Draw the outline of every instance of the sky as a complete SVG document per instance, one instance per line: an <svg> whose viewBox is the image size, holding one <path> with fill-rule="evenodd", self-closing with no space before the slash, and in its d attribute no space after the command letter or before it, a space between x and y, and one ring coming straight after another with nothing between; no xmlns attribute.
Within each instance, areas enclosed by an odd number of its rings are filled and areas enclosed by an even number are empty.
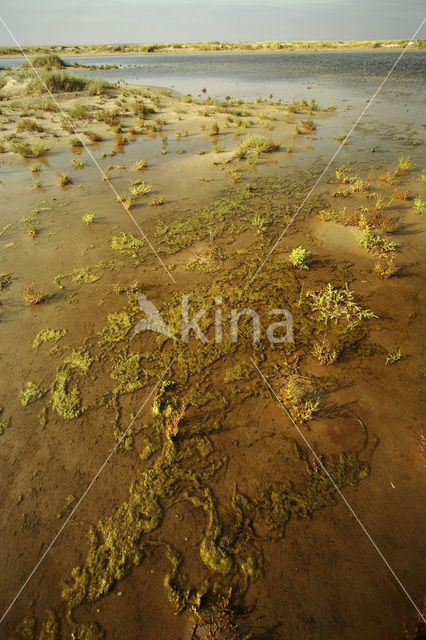
<svg viewBox="0 0 426 640"><path fill-rule="evenodd" d="M68 44L174 42L215 40L230 41L270 40L381 39L409 38L420 24L425 12L423 0L127 0L15 0L1 0L0 15L21 45L47 44ZM13 41L0 21L0 46L14 45ZM426 37L424 27L419 37Z"/></svg>

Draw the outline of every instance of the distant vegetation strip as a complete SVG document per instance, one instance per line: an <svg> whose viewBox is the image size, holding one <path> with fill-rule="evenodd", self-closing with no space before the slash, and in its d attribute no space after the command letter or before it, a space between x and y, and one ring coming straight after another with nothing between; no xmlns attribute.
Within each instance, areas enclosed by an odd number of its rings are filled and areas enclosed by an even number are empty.
<svg viewBox="0 0 426 640"><path fill-rule="evenodd" d="M58 54L63 56L86 55L139 54L147 53L188 52L265 51L331 50L358 49L375 49L404 48L410 40L375 40L353 41L331 40L329 41L272 41L250 42L222 42L218 41L202 42L134 44L82 45L28 46L24 47L25 54L33 56L39 54ZM0 47L0 56L22 56L21 50L17 47ZM410 46L413 49L426 49L426 39L415 39Z"/></svg>

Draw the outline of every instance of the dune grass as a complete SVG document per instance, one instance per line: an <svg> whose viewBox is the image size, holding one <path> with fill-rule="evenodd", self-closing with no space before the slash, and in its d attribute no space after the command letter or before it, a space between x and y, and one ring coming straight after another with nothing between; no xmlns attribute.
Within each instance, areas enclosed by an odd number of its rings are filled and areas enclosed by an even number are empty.
<svg viewBox="0 0 426 640"><path fill-rule="evenodd" d="M55 54L46 54L33 57L29 62L25 61L21 66L26 69L33 67L48 70L55 70L64 69L67 65L64 60Z"/></svg>
<svg viewBox="0 0 426 640"><path fill-rule="evenodd" d="M221 51L225 52L236 51L295 51L300 50L305 51L359 49L387 49L403 48L408 44L409 40L338 40L288 41L226 41L172 42L133 44L66 45L56 46L27 46L23 48L26 54L31 56L37 54L44 56L54 54L59 51L61 55L108 54L160 53L166 51L172 51L185 53L189 51ZM18 47L10 46L0 47L0 55L7 56L21 56L22 52ZM410 48L415 49L426 49L426 40L418 38L412 41Z"/></svg>
<svg viewBox="0 0 426 640"><path fill-rule="evenodd" d="M40 157L46 155L47 149L42 141L37 141L33 143L26 143L14 142L11 146L11 150L25 158L34 157Z"/></svg>
<svg viewBox="0 0 426 640"><path fill-rule="evenodd" d="M99 95L104 93L109 84L102 80L89 80L78 75L70 74L62 70L49 71L43 70L39 74L40 78L27 75L29 81L26 87L26 92L28 95L37 94L41 94L45 92L46 88L53 94L59 93L86 92L90 95Z"/></svg>

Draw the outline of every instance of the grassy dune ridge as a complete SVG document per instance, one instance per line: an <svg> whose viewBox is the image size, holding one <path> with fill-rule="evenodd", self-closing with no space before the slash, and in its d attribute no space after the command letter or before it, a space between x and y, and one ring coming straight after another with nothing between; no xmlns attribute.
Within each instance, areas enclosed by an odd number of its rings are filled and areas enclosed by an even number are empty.
<svg viewBox="0 0 426 640"><path fill-rule="evenodd" d="M200 42L125 44L71 45L33 46L25 46L24 51L26 55L47 54L57 54L69 56L78 55L105 55L182 52L187 53L193 52L262 51L298 51L308 50L312 51L323 50L395 48L404 48L410 40L364 40L360 41L328 40L326 41L270 41L248 42L222 42L218 41ZM18 47L0 47L0 56L20 56L22 52ZM410 46L414 49L426 49L426 39L416 39Z"/></svg>

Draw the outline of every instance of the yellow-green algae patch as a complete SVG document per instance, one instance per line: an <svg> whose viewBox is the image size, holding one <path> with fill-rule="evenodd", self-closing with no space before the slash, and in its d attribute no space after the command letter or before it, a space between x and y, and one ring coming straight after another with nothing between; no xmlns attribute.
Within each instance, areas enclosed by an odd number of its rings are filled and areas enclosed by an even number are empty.
<svg viewBox="0 0 426 640"><path fill-rule="evenodd" d="M265 243L272 244L276 239L276 225L285 225L293 216L304 199L306 190L319 172L315 169L303 173L298 179L290 178L279 180L272 178L261 178L254 184L233 188L222 197L213 201L204 207L177 219L163 216L157 226L156 232L159 253L174 254L202 240L216 241L220 240L227 244L233 242L239 234L253 227L253 220L262 210L262 236ZM303 213L316 212L326 204L322 197L315 197L304 205Z"/></svg>
<svg viewBox="0 0 426 640"><path fill-rule="evenodd" d="M128 356L121 354L115 362L111 372L111 378L118 380L120 384L117 389L120 393L131 393L143 387L146 382L146 375L141 380L141 364L143 360L143 356L138 353Z"/></svg>
<svg viewBox="0 0 426 640"><path fill-rule="evenodd" d="M0 435L2 435L4 433L5 429L9 427L10 422L11 421L0 418ZM3 407L0 407L0 417L3 412Z"/></svg>
<svg viewBox="0 0 426 640"><path fill-rule="evenodd" d="M79 390L76 386L70 389L71 377L70 373L66 370L58 370L55 381L52 388L52 405L59 415L68 420L78 418L81 413L81 398Z"/></svg>
<svg viewBox="0 0 426 640"><path fill-rule="evenodd" d="M128 311L122 311L118 312L115 312L108 314L107 319L108 324L101 331L100 333L99 346L107 346L125 339L129 336L130 330L134 328L134 322Z"/></svg>
<svg viewBox="0 0 426 640"><path fill-rule="evenodd" d="M246 363L239 363L225 370L224 381L228 383L241 380L246 380L250 379L253 375L253 365Z"/></svg>
<svg viewBox="0 0 426 640"><path fill-rule="evenodd" d="M131 233L122 232L118 235L113 237L111 243L111 247L116 250L120 252L123 256L129 256L133 258L138 258L138 252L144 245L143 240L137 238Z"/></svg>
<svg viewBox="0 0 426 640"><path fill-rule="evenodd" d="M208 516L208 522L206 530L200 546L200 555L202 560L207 567L216 572L226 575L230 573L233 567L233 558L227 550L225 545L222 543L223 533L214 504L210 490L206 489L204 493L203 500L195 496L189 498L195 505L203 508L206 512Z"/></svg>
<svg viewBox="0 0 426 640"><path fill-rule="evenodd" d="M79 640L104 640L105 635L98 623L94 622L90 623L86 623L78 624L76 628L74 633L74 637Z"/></svg>
<svg viewBox="0 0 426 640"><path fill-rule="evenodd" d="M34 618L26 617L15 630L9 640L60 640L60 631L57 617L53 611L47 610L47 618L39 628L39 626Z"/></svg>
<svg viewBox="0 0 426 640"><path fill-rule="evenodd" d="M40 387L35 383L30 380L27 384L26 388L21 390L19 395L22 405L25 406L29 405L43 397L47 391Z"/></svg>
<svg viewBox="0 0 426 640"><path fill-rule="evenodd" d="M240 339L237 346L225 334L222 343L197 344L195 350L179 342L173 345L174 366L173 379L162 382L153 401L151 424L143 425L144 433L138 435L138 424L124 443L123 449L135 448L141 461L127 498L117 509L90 529L87 557L63 585L63 594L70 610L85 601L92 602L105 595L137 565L144 561L151 544L163 544L171 568L163 584L175 612L189 606L199 607L201 595L215 589L217 584L235 586L243 592L262 567L261 538L255 537L253 523L256 518L264 518L268 528L283 529L291 517L309 517L317 510L335 503L335 490L322 470L309 460L308 453L298 448L296 456L304 462L303 482L293 483L293 477L284 474L276 484L261 487L256 496L244 496L236 488L230 500L214 494L221 474L226 472L227 457L214 444L224 428L222 419L237 400L269 395L247 361L248 348L276 381L277 373L287 384L291 375L303 375L294 363L294 355L310 352L313 338L329 333L339 342L340 348L354 348L366 335L359 325L350 331L345 322L325 326L304 290L306 274L295 271L279 253L277 262L269 261L254 282L249 281L259 265L254 251L235 253L232 257L236 265L222 274L206 276L204 286L186 290L190 298L191 309L206 308L206 301L222 298L224 327L229 326L229 309L253 308L257 310L262 323L261 342L254 344L251 319L242 319L239 325ZM165 337L158 337L156 351L129 354L128 340L140 315L133 289L127 307L109 314L99 332L64 361L64 367L58 370L52 393L53 408L68 420L81 414L81 397L77 386L72 387L73 375L87 374L94 359L101 361L112 388L103 389L95 401L95 408L104 407L111 411L115 438L121 438L121 395L139 390L162 373L173 357ZM294 191L292 183L284 187L276 181L259 181L259 186L240 191L231 199L221 203L217 217L214 202L200 221L195 217L182 231L181 220L163 224L161 245L164 251L173 253L201 238L227 243L252 224L252 218L266 196L264 237L255 237L260 249L264 249L275 234L270 232L276 224L285 222L295 210L302 193L291 204L284 201ZM202 528L198 544L198 553L207 573L201 583L183 573L184 552L159 539L163 516L176 502L193 504ZM368 464L344 452L339 456L321 458L339 487L355 484L368 475ZM283 307L292 311L295 342L271 346L263 330L270 322L269 309ZM176 336L181 332L181 296L180 292L165 303L161 313ZM126 233L113 238L113 247L132 262L144 243ZM199 324L211 339L214 331L214 314L209 313ZM342 272L336 268L331 277L333 287L342 283ZM227 384L224 390L214 388L222 380L245 384ZM187 415L201 407L204 415L189 419ZM144 342L139 334L132 343L132 349ZM269 364L268 356L275 358L275 364Z"/></svg>
<svg viewBox="0 0 426 640"><path fill-rule="evenodd" d="M97 273L92 271L89 267L80 267L82 268L77 268L73 270L72 280L77 283L89 284L93 283L97 281L101 278L101 275Z"/></svg>
<svg viewBox="0 0 426 640"><path fill-rule="evenodd" d="M296 448L300 457L305 463L306 469L305 485L303 489L295 489L292 483L275 483L266 488L259 500L259 507L265 519L267 526L271 529L284 529L291 517L302 518L311 517L315 511L334 505L336 501L335 490L323 468L313 459L309 459L306 451ZM340 489L349 486L354 486L369 475L369 466L367 462L359 460L358 456L345 452L336 455L328 456L323 459L323 464L336 486Z"/></svg>
<svg viewBox="0 0 426 640"><path fill-rule="evenodd" d="M82 349L79 350L73 350L70 356L64 360L64 364L68 364L72 368L76 368L81 370L85 374L87 374L94 360L90 353Z"/></svg>
<svg viewBox="0 0 426 640"><path fill-rule="evenodd" d="M67 329L42 329L37 335L33 342L32 347L34 349L36 349L42 344L49 341L53 341L57 342L59 340L67 334Z"/></svg>

